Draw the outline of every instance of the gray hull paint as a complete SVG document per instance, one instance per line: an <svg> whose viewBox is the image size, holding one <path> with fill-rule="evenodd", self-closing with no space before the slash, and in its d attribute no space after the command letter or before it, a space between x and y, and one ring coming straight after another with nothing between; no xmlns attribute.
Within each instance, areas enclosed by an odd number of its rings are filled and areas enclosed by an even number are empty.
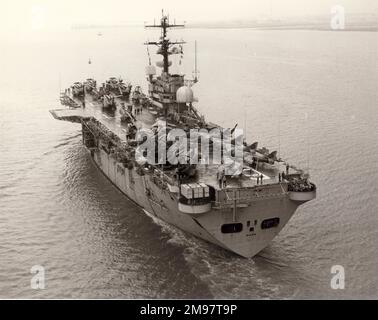
<svg viewBox="0 0 378 320"><path fill-rule="evenodd" d="M151 175L139 175L135 168L127 169L120 163L116 161L112 154L107 154L104 150L100 149L92 152L92 157L97 166L109 179L115 185L129 198L150 214L200 238L206 241L210 242L248 258L255 255L268 245L271 241L282 229L294 213L299 204L290 200L287 196L274 199L257 200L245 208L238 208L235 217L232 209L212 209L208 212L194 216L180 212L178 208L177 197L167 189L163 188L156 183ZM243 223L243 230L238 233L225 234L221 232L221 225L234 222ZM268 229L261 229L261 223L264 219L279 217L281 221L277 227Z"/></svg>

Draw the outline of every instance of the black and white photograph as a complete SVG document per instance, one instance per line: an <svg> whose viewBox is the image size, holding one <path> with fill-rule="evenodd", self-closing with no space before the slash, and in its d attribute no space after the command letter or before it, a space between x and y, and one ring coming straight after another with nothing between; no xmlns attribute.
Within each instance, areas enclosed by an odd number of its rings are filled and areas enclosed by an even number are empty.
<svg viewBox="0 0 378 320"><path fill-rule="evenodd" d="M252 0L216 1L132 0L0 0L0 300L137 300L146 304L134 311L143 318L166 319L182 315L235 315L238 300L378 300L378 2L374 0ZM195 300L196 304L181 308L153 306L153 301ZM207 302L223 300L221 305Z"/></svg>

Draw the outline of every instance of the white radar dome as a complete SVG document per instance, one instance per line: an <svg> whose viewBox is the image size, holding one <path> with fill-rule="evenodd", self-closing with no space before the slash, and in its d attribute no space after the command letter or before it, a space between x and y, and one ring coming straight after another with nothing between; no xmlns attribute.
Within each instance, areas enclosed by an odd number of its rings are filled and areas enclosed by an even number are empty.
<svg viewBox="0 0 378 320"><path fill-rule="evenodd" d="M162 61L157 61L156 64L157 67L163 68L164 66L164 62ZM172 61L169 61L168 64L170 67L172 65Z"/></svg>
<svg viewBox="0 0 378 320"><path fill-rule="evenodd" d="M146 65L145 73L146 71L146 75L155 75L156 73L156 68L154 66L150 65L148 65L147 67Z"/></svg>
<svg viewBox="0 0 378 320"><path fill-rule="evenodd" d="M191 88L187 86L183 86L179 88L176 93L176 99L178 103L189 103L194 102L194 97L193 92Z"/></svg>

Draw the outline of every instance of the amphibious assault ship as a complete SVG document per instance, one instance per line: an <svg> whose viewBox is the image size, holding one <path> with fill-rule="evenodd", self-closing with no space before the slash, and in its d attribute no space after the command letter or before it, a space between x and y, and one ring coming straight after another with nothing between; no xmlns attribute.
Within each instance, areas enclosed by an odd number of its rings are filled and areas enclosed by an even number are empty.
<svg viewBox="0 0 378 320"><path fill-rule="evenodd" d="M169 28L185 27L171 22L164 13L159 23L144 27L161 29L161 36L157 42L146 42L146 46L157 46L157 54L164 59L155 63L161 72L152 64L148 49L149 65L145 68L148 84L148 94L144 94L140 86L133 86L113 77L100 86L92 79L76 83L61 93L60 99L65 108L50 111L54 118L81 124L82 128L82 140L95 164L115 186L142 208L145 212L196 236L244 257L252 257L262 250L282 229L300 205L316 197L316 186L310 182L308 174L278 157L277 152L259 147L257 142L249 144L238 135L236 129L226 129L205 120L194 105L197 101L193 94L192 87L198 80L196 75L192 80L185 79L183 75L170 72L171 61L169 56L183 53L183 41L171 41L167 35ZM189 147L189 153L197 156L198 162L168 161L168 150L174 150L171 155L182 156L181 147L187 145L187 141L172 147L178 140L168 138L171 133L179 130L189 137L189 132L201 132ZM205 155L205 147L198 142L206 135L210 153L220 149L220 161L216 161L213 155ZM148 144L147 140L158 143L151 148L139 148ZM241 161L235 160L237 151L243 156ZM225 140L226 133L231 137ZM189 159L187 155L180 158ZM220 134L214 135L214 130Z"/></svg>

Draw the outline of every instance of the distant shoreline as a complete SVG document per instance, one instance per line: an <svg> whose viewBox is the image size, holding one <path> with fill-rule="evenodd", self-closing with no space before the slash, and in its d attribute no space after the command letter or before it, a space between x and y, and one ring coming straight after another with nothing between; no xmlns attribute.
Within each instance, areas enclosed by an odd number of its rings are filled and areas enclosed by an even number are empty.
<svg viewBox="0 0 378 320"><path fill-rule="evenodd" d="M215 23L213 24L187 24L186 27L188 29L242 29L265 30L302 30L325 31L331 31L346 32L353 31L378 32L378 25L362 25L356 24L346 25L344 30L334 30L330 28L330 26L324 23L318 24L299 24L301 23L285 24L230 24ZM76 30L95 29L100 30L118 28L128 28L143 27L143 24L116 24L114 25L75 25L71 26L71 30Z"/></svg>
<svg viewBox="0 0 378 320"><path fill-rule="evenodd" d="M223 20L188 22L184 25L189 29L193 28L200 29L243 29L266 30L307 30L330 31L334 31L331 27L331 15L328 16L322 15L320 16L315 16L287 18L272 18L227 20ZM345 29L336 31L365 31L374 32L378 31L378 15L372 14L368 15L354 14L354 15L345 15ZM99 29L97 30L112 28L124 28L143 27L146 22L138 21L120 21L113 23L102 23L98 22L86 23L77 23L72 25L70 29Z"/></svg>
<svg viewBox="0 0 378 320"><path fill-rule="evenodd" d="M189 26L188 24L187 28L200 29L242 29L265 30L292 30L325 31L333 31L344 32L355 31L378 32L378 26L347 26L342 30L334 30L327 26L321 26L315 25L317 26L307 25L286 25L264 26L223 26L219 25L213 26Z"/></svg>

